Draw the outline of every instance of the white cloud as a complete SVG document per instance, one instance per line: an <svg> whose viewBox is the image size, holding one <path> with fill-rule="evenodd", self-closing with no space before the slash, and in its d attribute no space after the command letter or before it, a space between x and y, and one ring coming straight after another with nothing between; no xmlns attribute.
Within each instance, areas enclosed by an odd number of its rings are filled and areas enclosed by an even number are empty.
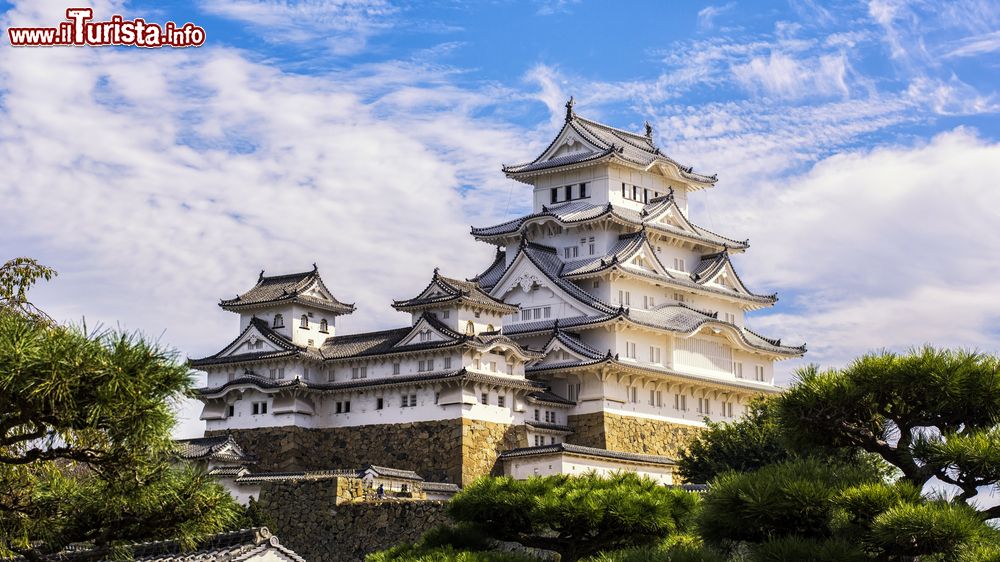
<svg viewBox="0 0 1000 562"><path fill-rule="evenodd" d="M369 37L392 26L392 18L399 10L386 0L202 0L201 7L206 12L249 24L271 42L322 43L336 54L349 54L362 51Z"/></svg>
<svg viewBox="0 0 1000 562"><path fill-rule="evenodd" d="M994 31L992 32L965 38L954 43L949 51L944 56L948 58L969 57L1000 51L1000 31Z"/></svg>
<svg viewBox="0 0 1000 562"><path fill-rule="evenodd" d="M704 30L708 30L714 28L714 19L733 8L736 3L731 2L721 6L708 5L697 13L698 28Z"/></svg>
<svg viewBox="0 0 1000 562"><path fill-rule="evenodd" d="M803 176L765 184L761 190L737 204L714 207L724 223L743 226L738 235L749 235L753 246L738 265L752 287L793 292L794 310L768 315L759 313L751 322L763 332L809 342L811 350L804 361L838 366L869 350L884 348L903 349L928 343L940 346L966 346L996 353L1000 313L1000 263L994 257L1000 253L1000 192L995 191L992 180L1000 174L1000 144L979 139L971 130L959 129L939 135L927 144L846 153L824 159ZM784 365L786 371L799 362Z"/></svg>
<svg viewBox="0 0 1000 562"><path fill-rule="evenodd" d="M845 77L848 69L846 58L842 55L826 55L810 60L801 60L779 52L772 52L766 57L755 57L745 64L734 66L732 70L738 82L750 91L756 91L766 95L792 99L815 95L824 96L837 95L848 96L849 92Z"/></svg>

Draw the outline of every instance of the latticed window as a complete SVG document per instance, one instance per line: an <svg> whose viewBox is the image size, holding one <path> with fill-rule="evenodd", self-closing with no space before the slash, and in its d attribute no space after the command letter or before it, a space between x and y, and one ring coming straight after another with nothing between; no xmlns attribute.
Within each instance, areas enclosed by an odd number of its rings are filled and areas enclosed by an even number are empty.
<svg viewBox="0 0 1000 562"><path fill-rule="evenodd" d="M303 314L300 319L300 328L308 329L309 325L308 315Z"/></svg>
<svg viewBox="0 0 1000 562"><path fill-rule="evenodd" d="M276 328L284 328L283 317L281 314L277 314L274 316L273 323L273 327Z"/></svg>
<svg viewBox="0 0 1000 562"><path fill-rule="evenodd" d="M326 319L324 318L325 319L321 319L320 324L319 331L325 333L329 332L328 331L328 323Z"/></svg>

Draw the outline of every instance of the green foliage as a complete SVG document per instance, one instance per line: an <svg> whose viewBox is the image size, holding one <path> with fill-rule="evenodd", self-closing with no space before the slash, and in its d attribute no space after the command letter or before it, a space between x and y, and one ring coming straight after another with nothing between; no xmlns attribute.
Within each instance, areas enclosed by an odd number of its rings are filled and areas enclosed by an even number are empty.
<svg viewBox="0 0 1000 562"><path fill-rule="evenodd" d="M57 274L53 269L39 264L36 260L22 257L9 260L0 267L0 313L6 312L29 317L39 320L50 320L46 314L35 307L27 300L28 289L39 280L49 280Z"/></svg>
<svg viewBox="0 0 1000 562"><path fill-rule="evenodd" d="M136 335L57 325L28 307L24 292L35 279L52 277L53 272L27 259L0 267L0 411L0 556L20 554L33 561L77 542L107 552L112 556L128 556L127 543L158 539L177 539L190 548L200 536L224 530L239 520L241 509L224 490L201 472L172 465L173 449L170 433L174 424L173 407L176 399L189 391L192 383L186 367L177 361L175 354Z"/></svg>
<svg viewBox="0 0 1000 562"><path fill-rule="evenodd" d="M892 507L874 519L872 527L872 542L876 543L890 555L905 556L915 556L954 552L964 544L975 542L985 531L985 526L974 510L965 504L934 501L921 504L902 504Z"/></svg>
<svg viewBox="0 0 1000 562"><path fill-rule="evenodd" d="M650 546L604 552L587 560L591 562L647 562L651 561L672 562L725 562L726 558L723 554L704 545L698 537L691 535L674 535L660 544Z"/></svg>
<svg viewBox="0 0 1000 562"><path fill-rule="evenodd" d="M702 503L700 526L703 538L710 543L723 544L744 541L758 543L781 537L826 538L832 536L835 511L835 506L832 500L839 491L858 484L877 481L877 476L864 467L833 464L819 459L809 458L789 461L747 473L730 472L722 475L713 482Z"/></svg>
<svg viewBox="0 0 1000 562"><path fill-rule="evenodd" d="M745 416L731 423L709 421L707 429L697 434L688 445L688 449L681 452L678 458L678 474L687 482L706 483L722 473L732 470L743 472L755 470L769 464L775 464L789 459L793 456L784 445L781 439L780 431L771 401L759 398L751 403Z"/></svg>
<svg viewBox="0 0 1000 562"><path fill-rule="evenodd" d="M961 488L960 501L974 497L982 486L997 484L1000 479L1000 447L998 443L1000 417L1000 358L964 351L937 350L928 347L903 355L886 352L862 356L845 369L822 372L813 367L800 371L798 383L777 399L779 422L795 445L854 448L876 454L899 470L906 479L920 488L934 477ZM1000 517L1000 509L983 510L983 518Z"/></svg>
<svg viewBox="0 0 1000 562"><path fill-rule="evenodd" d="M674 533L684 532L692 526L698 497L687 492L666 488L630 473L622 473L607 477L588 475L578 477L556 476L518 481L507 477L481 479L465 489L451 500L448 511L453 519L474 526L493 539L518 542L526 546L559 552L565 561L572 561L602 551L651 545Z"/></svg>
<svg viewBox="0 0 1000 562"><path fill-rule="evenodd" d="M443 546L432 548L427 548L415 545L401 545L388 550L368 555L365 562L538 562L535 558L512 553L485 551L466 551L449 546Z"/></svg>
<svg viewBox="0 0 1000 562"><path fill-rule="evenodd" d="M871 560L860 547L852 541L838 538L827 538L823 539L789 536L769 540L754 547L751 552L750 559L754 562L784 562L795 561L826 562L858 562Z"/></svg>

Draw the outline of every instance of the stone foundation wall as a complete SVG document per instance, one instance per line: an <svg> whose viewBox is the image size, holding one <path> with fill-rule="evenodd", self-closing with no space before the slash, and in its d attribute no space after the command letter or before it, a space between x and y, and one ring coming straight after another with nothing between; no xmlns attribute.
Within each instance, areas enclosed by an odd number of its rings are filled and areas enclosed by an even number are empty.
<svg viewBox="0 0 1000 562"><path fill-rule="evenodd" d="M403 543L414 542L426 531L447 521L442 501L387 501L336 505L339 479L266 482L261 488L260 507L271 517L273 531L283 543L310 562L351 562L363 560L365 555Z"/></svg>
<svg viewBox="0 0 1000 562"><path fill-rule="evenodd" d="M692 437L700 428L657 420L600 412L576 416L569 416L569 425L574 428L574 434L568 437L568 442L581 445L604 448L609 450L657 455L674 458L685 448Z"/></svg>
<svg viewBox="0 0 1000 562"><path fill-rule="evenodd" d="M462 474L460 484L467 485L482 476L491 474L498 475L502 474L502 468L497 461L499 454L506 450L527 446L527 434L525 426L515 426L475 420L462 419Z"/></svg>
<svg viewBox="0 0 1000 562"><path fill-rule="evenodd" d="M324 470L342 468L358 468L370 464L415 471L428 481L450 482L464 485L494 470L497 458L502 451L527 445L526 428L462 418L450 420L318 429L289 427L230 430L231 435L244 450L258 456L259 462L252 468L256 472ZM206 436L224 433L224 431L207 432Z"/></svg>

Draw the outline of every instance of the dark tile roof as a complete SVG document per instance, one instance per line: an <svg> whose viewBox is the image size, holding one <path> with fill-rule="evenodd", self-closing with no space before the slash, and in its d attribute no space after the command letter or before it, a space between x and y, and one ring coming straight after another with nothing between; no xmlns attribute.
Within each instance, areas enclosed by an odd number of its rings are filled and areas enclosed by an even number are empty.
<svg viewBox="0 0 1000 562"><path fill-rule="evenodd" d="M641 212L622 207L616 207L610 204L598 205L578 201L554 206L544 206L541 212L529 214L498 225L471 229L472 235L478 239L485 240L500 237L504 237L521 232L522 228L535 221L555 220L564 226L587 224L594 221L611 219L628 228L639 229L644 226L652 232L683 238L720 248L745 249L749 246L748 240L740 241L722 236L688 221L672 198L665 200L661 198L646 205ZM661 223L654 220L672 207L676 208L678 213L690 227L690 231Z"/></svg>
<svg viewBox="0 0 1000 562"><path fill-rule="evenodd" d="M553 341L558 341L571 350L581 355L590 359L603 359L607 354L599 351L583 342L578 335L561 329L557 320L551 337L544 347L547 350Z"/></svg>
<svg viewBox="0 0 1000 562"><path fill-rule="evenodd" d="M529 401L541 403L546 403L564 407L575 406L576 402L571 401L555 394L550 391L531 392L528 396Z"/></svg>
<svg viewBox="0 0 1000 562"><path fill-rule="evenodd" d="M369 465L359 471L359 475L369 470L379 476L389 478L393 478L417 481L423 481L422 477L414 471L373 465Z"/></svg>
<svg viewBox="0 0 1000 562"><path fill-rule="evenodd" d="M461 488L456 484L444 482L424 482L422 485L422 489L426 492L434 492L457 493Z"/></svg>
<svg viewBox="0 0 1000 562"><path fill-rule="evenodd" d="M657 161L668 163L676 167L682 177L706 186L714 184L717 180L716 176L709 176L693 172L692 168L684 166L663 154L653 142L651 135L642 135L619 129L581 117L570 111L563 127L550 144L536 159L528 163L503 167L503 171L510 176L515 176L529 172L588 162L610 157L645 167ZM540 160L550 149L566 128L570 128L591 144L598 148L597 152L581 151L561 156L545 161Z"/></svg>
<svg viewBox="0 0 1000 562"><path fill-rule="evenodd" d="M441 276L436 268L431 281L415 298L394 301L392 307L402 311L409 311L438 306L449 303L462 301L471 304L496 310L508 314L515 312L519 307L504 302L491 296L480 287L477 282L457 279ZM436 288L437 295L426 294Z"/></svg>
<svg viewBox="0 0 1000 562"><path fill-rule="evenodd" d="M321 348L321 353L325 359L347 359L371 357L390 354L440 350L460 346L467 346L481 349L501 343L513 348L528 358L536 356L537 352L523 347L515 341L498 332L485 332L472 336L457 333L434 316L425 312L413 327L335 337L326 339ZM425 322L448 339L435 341L401 344L416 328L421 322Z"/></svg>
<svg viewBox="0 0 1000 562"><path fill-rule="evenodd" d="M246 374L216 387L202 388L197 391L202 396L220 394L232 387L245 386L252 386L261 390L299 389L320 392L340 392L364 389L437 382L479 382L532 391L543 390L548 387L542 383L506 376L492 375L468 371L461 369L456 371L439 371L414 375L392 376L327 383L305 381L297 377L289 380L273 380L254 374Z"/></svg>
<svg viewBox="0 0 1000 562"><path fill-rule="evenodd" d="M474 282L487 291L492 289L500 279L506 268L506 253L504 248L498 246L496 254L492 263L481 273L469 281Z"/></svg>
<svg viewBox="0 0 1000 562"><path fill-rule="evenodd" d="M503 452L498 457L502 460L559 453L567 453L604 458L670 466L676 464L672 459L661 456L615 451L566 443L559 443L550 445L514 449Z"/></svg>
<svg viewBox="0 0 1000 562"><path fill-rule="evenodd" d="M255 286L234 298L221 300L219 306L228 310L239 310L245 308L287 302L296 302L319 307L338 314L349 314L355 310L354 305L341 302L332 296L332 292L326 289L315 265L312 271L274 276L265 276L262 270ZM319 285L326 293L331 295L331 300L321 299L300 293L315 284Z"/></svg>
<svg viewBox="0 0 1000 562"><path fill-rule="evenodd" d="M286 337L272 329L265 320L253 317L243 331L231 342L214 355L203 358L188 360L191 366L196 367L239 362L246 362L299 355L307 349L294 344ZM257 330L263 337L276 346L277 350L223 356L222 353L228 349L241 339L252 329Z"/></svg>
<svg viewBox="0 0 1000 562"><path fill-rule="evenodd" d="M246 453L230 435L219 435L207 437L179 440L175 441L178 456L185 460L205 460L249 464L257 461L254 456Z"/></svg>
<svg viewBox="0 0 1000 562"><path fill-rule="evenodd" d="M564 433L571 433L574 431L571 427L559 424L540 422L532 420L526 420L525 424L533 428L540 430Z"/></svg>
<svg viewBox="0 0 1000 562"><path fill-rule="evenodd" d="M242 562L257 557L266 557L270 549L279 552L281 557L296 562L306 562L303 558L280 543L277 538L265 527L260 527L217 534L200 541L196 550L185 550L179 541L174 540L139 543L129 545L136 562ZM80 561L111 560L105 556L111 555L106 549L92 550L80 550L62 553L52 558L67 562Z"/></svg>

